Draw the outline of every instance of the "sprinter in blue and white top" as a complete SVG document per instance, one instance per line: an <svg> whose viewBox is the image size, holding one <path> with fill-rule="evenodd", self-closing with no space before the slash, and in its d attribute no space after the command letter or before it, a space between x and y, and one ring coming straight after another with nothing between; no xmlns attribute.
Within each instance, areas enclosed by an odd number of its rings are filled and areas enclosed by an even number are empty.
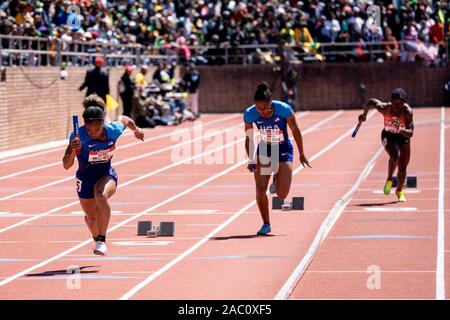
<svg viewBox="0 0 450 320"><path fill-rule="evenodd" d="M96 243L94 254L106 255L106 237L111 211L108 199L116 192L118 177L111 165L112 152L114 151L116 141L127 127L133 130L136 138L143 140L144 136L142 129L137 128L133 120L123 115L118 121L106 124L104 122L105 118L104 101L96 95L91 95L84 100L91 103L85 110L83 114L85 125L79 128L79 133L77 137L73 131L63 159L63 167L68 170L74 163L75 156L77 157L79 165L76 175L77 180L76 185L78 195L81 206L85 214L85 221Z"/></svg>
<svg viewBox="0 0 450 320"><path fill-rule="evenodd" d="M256 199L261 216L263 221L263 225L257 233L259 235L264 235L271 232L269 213L269 203L266 193L270 178L273 172L274 176L273 182L270 188L270 193L276 193L279 198L286 199L290 189L292 178L293 167L292 163L293 159L293 147L288 135L287 126L289 125L298 148L300 162L304 166L310 166L308 161L304 154L302 136L297 124L296 119L291 107L287 104L276 100L272 100L272 95L266 82L262 82L258 86L254 96L255 105L248 108L244 113L244 119L246 134L246 141L245 145L247 154L249 158L248 170L254 172L254 176L256 185ZM256 151L254 151L254 137L253 124L255 124L259 132L261 139Z"/></svg>
<svg viewBox="0 0 450 320"><path fill-rule="evenodd" d="M272 147L267 148L267 152L261 144L258 147L257 154L265 155L268 157L272 157L272 151L278 151L279 159L280 162L293 162L293 148L291 140L289 138L287 130L287 118L293 115L293 111L289 105L283 102L275 100L272 100L271 104L274 110L272 117L268 118L263 117L257 110L256 104L250 107L244 112L244 123L254 123L258 129L261 137L261 141L266 143Z"/></svg>

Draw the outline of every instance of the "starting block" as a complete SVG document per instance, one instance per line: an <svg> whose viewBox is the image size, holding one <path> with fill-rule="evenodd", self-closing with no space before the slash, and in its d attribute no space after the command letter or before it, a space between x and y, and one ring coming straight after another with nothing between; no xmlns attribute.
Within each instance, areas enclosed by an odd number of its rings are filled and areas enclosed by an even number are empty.
<svg viewBox="0 0 450 320"><path fill-rule="evenodd" d="M283 211L300 210L304 210L304 197L294 197L292 198L292 202L284 201L281 199L277 197L273 197L272 200L272 209L275 210L280 209Z"/></svg>
<svg viewBox="0 0 450 320"><path fill-rule="evenodd" d="M405 185L409 188L416 188L417 186L417 177L415 176L409 176L406 178ZM393 178L393 182L392 187L397 187L398 185L398 180L397 176L394 176Z"/></svg>
<svg viewBox="0 0 450 320"><path fill-rule="evenodd" d="M139 236L143 235L147 235L147 232L152 229L152 222L150 221L139 221L138 224L137 235Z"/></svg>
<svg viewBox="0 0 450 320"><path fill-rule="evenodd" d="M139 221L138 224L137 234L138 236L143 235L145 235L149 237L168 236L174 236L175 227L175 223L173 222L161 222L159 226L153 226L152 221Z"/></svg>

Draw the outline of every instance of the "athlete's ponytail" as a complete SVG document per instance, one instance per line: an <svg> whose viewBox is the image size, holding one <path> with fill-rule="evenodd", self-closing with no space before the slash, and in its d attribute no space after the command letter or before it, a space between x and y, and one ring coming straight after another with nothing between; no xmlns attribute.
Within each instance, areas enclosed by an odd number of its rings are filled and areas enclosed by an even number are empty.
<svg viewBox="0 0 450 320"><path fill-rule="evenodd" d="M82 103L82 104L85 109L91 106L97 106L103 109L104 110L106 106L105 102L101 97L96 94L91 94L85 98Z"/></svg>
<svg viewBox="0 0 450 320"><path fill-rule="evenodd" d="M258 85L254 96L254 100L257 101L268 101L272 100L272 94L269 88L269 86L267 82L263 81Z"/></svg>
<svg viewBox="0 0 450 320"><path fill-rule="evenodd" d="M83 113L83 118L86 123L86 121L99 120L103 120L105 117L105 113L103 109L99 106L90 106L86 108Z"/></svg>

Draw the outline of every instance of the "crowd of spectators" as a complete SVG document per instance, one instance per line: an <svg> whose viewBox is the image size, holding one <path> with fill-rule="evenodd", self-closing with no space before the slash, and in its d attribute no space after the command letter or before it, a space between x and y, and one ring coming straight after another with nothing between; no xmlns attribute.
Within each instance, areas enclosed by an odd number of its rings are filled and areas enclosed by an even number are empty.
<svg viewBox="0 0 450 320"><path fill-rule="evenodd" d="M124 114L132 117L140 127L153 127L159 125L169 126L179 124L186 120L194 120L199 117L198 106L198 98L200 79L199 71L193 66L188 66L186 71L182 79L177 79L175 73L175 65L161 62L151 76L151 81L147 83L146 76L148 69L145 65L141 67L134 80L130 77L133 69L129 66L125 67L125 72L120 81L125 83L129 82L129 88L132 89L132 94L127 97L121 94L121 98L124 106ZM130 98L128 108L126 108L127 103L126 98ZM195 83L191 80L195 78ZM128 86L124 84L124 89ZM129 110L129 115L125 109Z"/></svg>
<svg viewBox="0 0 450 320"><path fill-rule="evenodd" d="M154 71L150 79L147 66L143 65L133 77L133 67L129 65L125 66L123 74L118 82L118 91L122 104L122 114L131 117L140 128L152 128L158 125L170 126L179 124L186 120L194 120L199 117L198 106L198 97L200 82L200 75L195 66L188 66L182 79L177 79L175 73L175 66L162 62ZM95 94L105 101L109 110L110 81L108 70L104 67L104 61L103 57L96 57L95 62L95 67L88 70L84 81L79 88L80 92L86 89L86 97Z"/></svg>
<svg viewBox="0 0 450 320"><path fill-rule="evenodd" d="M381 55L377 59L434 60L445 51L445 35L450 27L449 1L423 0L394 0L390 1L354 0L331 0L327 1L309 0L246 0L242 1L226 0L125 0L112 1L102 0L28 0L7 0L0 3L0 34L21 35L58 38L65 41L80 40L87 42L119 44L141 44L158 53L176 52L181 61L193 61L197 63L224 63L220 60L209 58L224 46L277 44L281 43L301 47L292 54L298 56L310 55L317 60L323 60L326 50L352 52L340 56L347 60L360 60L365 58L364 42L392 41L392 44L375 47L389 53ZM377 5L380 9L380 25L370 23L367 12L369 5ZM247 51L242 53L252 52L255 63L271 60L263 51ZM357 42L362 44L351 48L342 45L320 50L321 45L327 43L343 43ZM191 47L200 45L209 45L215 48L200 52ZM405 40L404 55L399 51L399 40ZM80 14L69 12L72 4L76 4Z"/></svg>

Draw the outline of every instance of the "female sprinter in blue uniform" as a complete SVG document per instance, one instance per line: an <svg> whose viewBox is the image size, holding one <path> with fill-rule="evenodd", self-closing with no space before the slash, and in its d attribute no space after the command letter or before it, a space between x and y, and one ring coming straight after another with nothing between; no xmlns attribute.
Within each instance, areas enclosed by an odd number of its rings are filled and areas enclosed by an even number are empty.
<svg viewBox="0 0 450 320"><path fill-rule="evenodd" d="M389 196L393 183L393 174L398 167L398 185L396 190L396 194L399 202L403 202L407 201L403 189L404 184L407 174L407 167L409 163L411 150L410 141L413 135L414 131L413 117L412 108L406 103L407 97L405 90L401 88L397 88L391 94L391 102L384 103L376 99L370 99L366 104L363 114L359 115L358 120L361 122L366 121L367 112L373 107L382 114L384 119L384 127L381 134L381 139L384 147L389 156L387 179L384 188L384 194Z"/></svg>
<svg viewBox="0 0 450 320"><path fill-rule="evenodd" d="M91 95L84 100L90 102L83 112L84 126L79 127L79 136L75 136L73 131L70 137L70 141L63 158L63 166L67 171L74 163L75 155L78 159L79 167L76 173L76 184L79 200L82 208L85 213L85 221L96 243L94 254L105 255L107 250L105 242L107 230L111 213L111 209L108 200L116 191L118 177L111 165L111 160L116 141L127 127L134 131L136 139L144 140L143 130L137 127L132 119L123 115L118 121L105 124L105 103L99 96ZM77 149L80 154L76 155Z"/></svg>
<svg viewBox="0 0 450 320"><path fill-rule="evenodd" d="M268 185L272 172L274 173L273 189L271 185L271 193L276 193L278 197L284 200L288 195L291 185L293 169L293 147L288 135L287 129L287 125L289 125L297 145L301 164L310 166L308 161L303 152L303 142L301 132L297 125L295 116L291 107L287 104L276 100L272 100L272 95L266 82L262 82L258 86L254 96L254 105L245 110L244 115L244 119L246 134L246 140L245 144L246 150L249 160L248 170L254 173L256 188L256 200L263 221L263 225L257 233L259 235L264 235L271 232L269 213L269 203L266 193ZM256 152L256 159L254 155L253 124L255 124L260 133L261 139Z"/></svg>

